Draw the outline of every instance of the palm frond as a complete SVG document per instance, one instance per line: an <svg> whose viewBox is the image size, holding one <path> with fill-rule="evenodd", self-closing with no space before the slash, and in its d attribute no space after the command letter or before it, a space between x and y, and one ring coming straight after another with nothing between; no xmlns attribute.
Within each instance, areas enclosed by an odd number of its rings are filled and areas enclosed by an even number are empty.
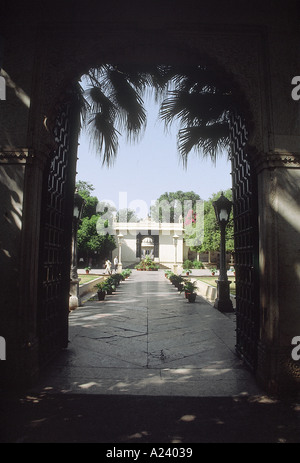
<svg viewBox="0 0 300 463"><path fill-rule="evenodd" d="M240 103L232 90L232 80L224 77L224 72L207 59L201 63L189 66L183 65L147 65L139 66L124 64L105 65L90 71L88 75L90 86L86 94L86 102L85 112L90 114L88 124L94 145L98 147L105 163L109 164L115 158L118 148L118 136L125 131L130 141L136 141L146 127L146 112L143 99L147 91L154 93L156 101L161 104L159 115L160 119L164 121L167 129L174 121L179 121L178 149L185 165L189 154L192 148L215 161L219 151L229 146L228 120L231 113L239 109Z"/></svg>
<svg viewBox="0 0 300 463"><path fill-rule="evenodd" d="M101 113L96 113L89 118L88 124L89 134L91 138L91 142L94 146L97 152L99 152L102 157L102 162L108 166L112 164L116 156L118 149L118 137L119 133L114 126L112 120L108 119Z"/></svg>
<svg viewBox="0 0 300 463"><path fill-rule="evenodd" d="M179 152L183 161L183 165L186 166L189 153L194 149L205 157L210 157L213 162L216 162L217 156L225 149L229 147L229 126L227 121L221 121L211 125L186 127L179 130L178 137L178 146Z"/></svg>
<svg viewBox="0 0 300 463"><path fill-rule="evenodd" d="M235 103L231 94L221 94L218 92L213 92L191 93L184 91L173 91L169 97L162 102L160 110L160 117L165 123L167 127L169 125L176 119L180 120L182 125L189 125L205 123L205 124L215 122L223 118L225 113L232 112L235 108Z"/></svg>
<svg viewBox="0 0 300 463"><path fill-rule="evenodd" d="M143 101L137 90L130 83L126 74L114 68L108 70L107 74L107 78L110 84L109 97L113 102L117 109L118 107L117 116L118 126L120 131L125 129L129 139L137 139L145 125L146 119L146 112L143 105Z"/></svg>
<svg viewBox="0 0 300 463"><path fill-rule="evenodd" d="M94 86L87 89L85 93L87 101L89 105L91 113L96 113L98 112L106 115L106 117L113 119L116 117L117 109L113 102L104 94L100 87Z"/></svg>

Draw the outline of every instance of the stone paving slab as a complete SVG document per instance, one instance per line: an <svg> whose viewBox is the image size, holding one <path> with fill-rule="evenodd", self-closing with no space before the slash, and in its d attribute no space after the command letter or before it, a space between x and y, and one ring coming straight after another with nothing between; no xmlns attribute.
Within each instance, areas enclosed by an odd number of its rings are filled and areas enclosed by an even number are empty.
<svg viewBox="0 0 300 463"><path fill-rule="evenodd" d="M164 276L163 272L133 272L131 277L120 285L115 293L107 297L105 301L90 301L70 314L69 347L56 361L37 387L40 390L70 393L182 396L217 396L261 393L252 376L243 366L235 354L235 330L234 315L223 315L199 296L194 304L189 303L170 283Z"/></svg>

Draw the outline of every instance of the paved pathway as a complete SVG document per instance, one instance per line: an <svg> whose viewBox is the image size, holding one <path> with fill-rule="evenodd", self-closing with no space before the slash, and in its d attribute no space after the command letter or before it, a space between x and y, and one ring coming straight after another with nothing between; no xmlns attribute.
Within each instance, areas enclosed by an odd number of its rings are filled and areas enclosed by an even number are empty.
<svg viewBox="0 0 300 463"><path fill-rule="evenodd" d="M163 272L141 272L133 271L131 277L120 285L115 293L102 301L89 302L70 314L69 347L55 364L39 386L49 391L74 393L163 396L189 396L197 397L214 396L257 395L261 393L256 385L252 376L243 366L235 354L235 324L234 315L221 314L198 295L196 303L189 303L165 277Z"/></svg>
<svg viewBox="0 0 300 463"><path fill-rule="evenodd" d="M270 399L258 390L251 375L241 364L235 354L235 328L234 317L221 314L199 296L196 304L190 304L164 277L162 272L147 273L134 271L131 278L121 284L116 293L103 302L89 302L70 315L70 344L41 382L28 392L0 395L0 443L106 443L105 447L100 447L99 458L106 458L106 449L112 449L112 443L119 445L125 443L138 450L143 443L186 444L209 442L214 443L251 443L300 442L300 404ZM202 455L193 446L193 458L199 460Z"/></svg>

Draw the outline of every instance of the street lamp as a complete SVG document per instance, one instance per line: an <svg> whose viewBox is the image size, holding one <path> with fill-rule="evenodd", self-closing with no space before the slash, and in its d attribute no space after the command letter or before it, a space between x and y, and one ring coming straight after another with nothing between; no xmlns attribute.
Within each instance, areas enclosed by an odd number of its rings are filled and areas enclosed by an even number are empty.
<svg viewBox="0 0 300 463"><path fill-rule="evenodd" d="M226 262L226 240L225 235L226 227L228 223L232 206L232 202L229 200L222 193L218 200L214 201L213 204L218 224L219 224L221 236L220 251L220 268L219 277L217 281L217 298L215 301L214 307L223 312L233 312L233 307L232 302L230 298L230 292L229 287L231 283L228 279L227 275Z"/></svg>
<svg viewBox="0 0 300 463"><path fill-rule="evenodd" d="M177 273L177 248L179 236L176 234L174 234L173 237L173 242L175 250L174 267L174 273Z"/></svg>
<svg viewBox="0 0 300 463"><path fill-rule="evenodd" d="M122 271L122 261L121 248L123 241L124 236L123 235L122 233L119 233L118 238L119 251L118 268L118 273L121 273Z"/></svg>
<svg viewBox="0 0 300 463"><path fill-rule="evenodd" d="M70 290L69 309L72 310L76 309L80 305L79 290L79 282L77 266L77 235L79 222L82 216L85 201L76 191L74 197L73 217L72 226L72 248L71 261Z"/></svg>

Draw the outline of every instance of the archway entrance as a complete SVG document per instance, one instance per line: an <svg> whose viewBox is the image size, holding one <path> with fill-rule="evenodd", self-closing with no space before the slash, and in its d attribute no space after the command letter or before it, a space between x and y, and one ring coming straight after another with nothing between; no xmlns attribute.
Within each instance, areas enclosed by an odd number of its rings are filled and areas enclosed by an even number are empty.
<svg viewBox="0 0 300 463"><path fill-rule="evenodd" d="M10 7L3 14L5 26L1 32L6 35L8 48L3 63L8 81L5 104L0 116L4 129L1 133L1 192L5 199L1 205L4 232L1 241L1 268L5 269L2 280L4 291L2 302L3 319L1 336L6 339L7 359L0 367L11 383L30 379L40 370L40 357L48 359L53 351L46 338L52 339L52 345L65 346L67 311L61 316L55 313L55 294L67 303L65 266L61 264L68 252L60 254L56 251L68 243L69 225L63 209L61 195L64 190L66 166L57 154L53 133L63 111L57 107L70 104L66 91L89 69L102 63L146 63L169 62L186 65L208 54L211 62L218 63L219 70L247 100L253 120L247 119L247 145L240 136L244 122L232 124L233 134L236 129L239 137L233 135L236 157L233 168L236 227L236 258L239 262L239 302L241 309L239 335L240 353L255 370L265 387L274 391L299 388L299 362L292 357L292 340L297 339L299 323L299 225L297 221L299 189L299 133L298 102L291 97L291 82L297 68L298 58L295 45L299 35L295 2L291 0L287 6L278 2L266 12L261 4L242 11L238 8L233 12L217 0L204 10L194 1L189 7L174 11L172 19L167 7L162 8L159 16L146 4L147 15L138 8L123 6L116 12L113 5L104 10L98 5L84 12L74 7L71 18L69 8L53 2L43 10L28 6L16 14ZM42 193L45 175L54 189L46 203ZM250 236L257 226L256 179L258 195L259 235ZM254 305L259 296L259 323ZM69 202L72 179L65 193ZM49 152L52 162L52 174L49 175ZM42 215L48 209L48 220ZM259 246L259 268L256 251ZM61 130L57 142L64 137Z"/></svg>
<svg viewBox="0 0 300 463"><path fill-rule="evenodd" d="M67 331L66 297L68 289L68 274L65 262L69 259L67 242L70 238L71 207L74 188L74 171L76 163L76 132L78 128L78 110L76 94L71 93L71 98L63 105L54 130L56 138L57 148L53 153L47 181L45 185L45 213L41 253L41 264L43 279L40 284L43 289L40 293L40 304L43 310L39 312L39 336L41 340L40 357L41 366L49 360L63 347L67 345ZM230 123L232 172L233 178L236 260L237 314L237 352L252 370L256 371L259 325L258 309L259 305L258 276L258 245L256 176L247 151L248 132L241 116L232 114ZM145 236L140 238L140 253L152 253L154 258L154 244L152 238Z"/></svg>

